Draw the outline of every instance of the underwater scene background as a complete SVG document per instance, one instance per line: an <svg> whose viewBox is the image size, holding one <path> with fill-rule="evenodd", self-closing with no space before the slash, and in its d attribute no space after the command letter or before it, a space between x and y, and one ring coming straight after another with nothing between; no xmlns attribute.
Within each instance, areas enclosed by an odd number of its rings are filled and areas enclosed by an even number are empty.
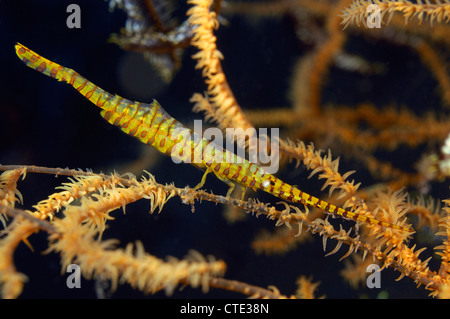
<svg viewBox="0 0 450 319"><path fill-rule="evenodd" d="M223 54L222 66L231 90L251 123L257 127L279 127L281 139L311 143L326 156L329 148L333 158L340 157L339 172L356 171L348 179L358 182L367 202L377 188L388 194L387 188L408 191L412 199L409 203L423 203L423 215L411 204L408 221L416 230L407 246L428 247L420 256L422 261L430 257L429 267L437 272L442 262L432 248L443 244L444 236L436 236L437 220L447 213L434 205L450 197L447 173L430 173L445 156L441 150L450 131L445 74L448 78L448 40L436 39L429 21L425 21L415 29L413 18L404 29L392 22L376 35L362 26L353 25L344 30L345 38L327 61L313 59L328 42L330 17L342 3L334 1L281 1L253 2L255 7L240 6L234 1L219 1L219 28L215 32L218 48ZM203 119L203 129L217 125L204 120L203 113L192 112L191 95L207 91L204 79L193 58L198 49L187 44L175 53L159 53L168 61L179 63L167 78L138 48L126 50L110 40L113 34L119 34L129 18L124 10L117 7L111 10L109 1L72 1L16 0L0 2L0 60L3 64L0 90L0 164L5 165L30 165L89 170L94 172L145 175L148 170L160 184L172 183L179 188L198 185L203 175L202 171L188 164L176 164L167 156L125 134L101 118L97 108L68 85L59 83L24 66L15 54L14 45L19 42L48 59L74 70L105 90L131 100L150 103L155 98L169 114L188 127L192 127L195 119ZM274 226L277 221L241 211L230 213L230 206L207 201L195 202L195 212L175 196L167 202L160 213L149 214L149 201L142 199L112 213L114 220L109 221L101 239L117 238L122 249L127 243L140 241L147 252L162 259L172 255L181 259L192 249L224 261L227 267L224 277L264 288L274 285L284 296L296 295L298 277L303 276L321 284L314 291L314 297L339 298L426 298L430 292L407 277L395 281L402 273L388 267L381 272L381 288L368 288L364 279L355 287L342 274L343 270L362 261L351 256L339 261L347 251L346 244L336 253L325 257L338 243L330 238L324 251L323 236L304 231L309 236L286 247L279 243L279 253L264 253L254 247L257 236L283 228L293 237L297 231ZM48 233L42 231L27 238L34 251L22 242L14 251L14 266L28 278L18 298L242 298L240 293L212 288L206 293L201 289L179 286L168 297L164 290L147 295L125 283L112 292L108 280L83 278L79 290L66 287L67 274L62 270L60 257L56 252L44 253L48 246ZM295 157L282 156L277 177L313 195L335 203L336 197L329 197L318 174L308 179L311 172L301 163L297 166ZM67 177L29 173L16 184L24 200L15 207L31 210L32 206L56 192L55 188L68 181ZM174 28L185 21L190 4L174 1L163 18ZM428 43L442 63L443 76L439 77L432 65L416 49L420 40ZM81 8L81 28L68 29L66 8L74 2ZM229 186L210 174L203 188L224 197ZM284 209L279 199L267 193L248 191L248 197ZM315 88L320 99L314 111L309 111L297 97L312 93ZM354 228L354 221L329 217L336 230ZM314 87L308 86L314 77L307 70L318 69L319 83ZM448 23L435 24L448 31ZM142 6L141 1L123 1ZM361 105L370 105L366 114ZM264 4L274 6L265 12ZM395 168L383 170L386 163ZM241 217L231 222L230 215ZM425 161L433 155L436 162ZM153 1L158 8L161 1Z"/></svg>

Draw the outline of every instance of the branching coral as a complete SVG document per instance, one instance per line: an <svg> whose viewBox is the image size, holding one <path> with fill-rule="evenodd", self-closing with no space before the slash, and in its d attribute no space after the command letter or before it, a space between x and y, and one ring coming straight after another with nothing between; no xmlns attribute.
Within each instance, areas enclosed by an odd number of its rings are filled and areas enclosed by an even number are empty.
<svg viewBox="0 0 450 319"><path fill-rule="evenodd" d="M84 278L110 282L113 291L126 283L134 289L153 295L161 291L171 295L181 286L201 287L204 292L217 288L259 298L318 297L327 283L321 277L321 286L307 280L304 273L282 273L293 282L298 278L298 292L279 289L273 286L280 264L289 264L291 258L315 241L330 255L346 262L341 275L355 287L364 286L368 265L375 263L382 269L393 268L399 278L408 277L431 292L432 296L448 298L450 249L449 201L444 199L442 210L435 199L426 199L425 194L438 183L441 193L448 194L445 184L448 174L444 168L449 155L444 152L448 133L448 117L444 110L448 103L449 79L446 63L449 34L447 2L413 4L408 1L319 1L280 1L246 4L232 2L222 8L222 1L191 0L186 21L178 25L161 18L154 6L128 12L130 27L114 40L124 49L131 50L149 43L146 53L165 48L157 54L169 54L176 63L181 63L175 52L190 45L194 47L193 57L201 74L207 93L194 95L195 109L205 111L205 119L211 119L222 128L254 128L266 123L282 126L283 134L278 141L283 171L289 179L311 189L329 202L365 217L415 229L415 234L368 223L364 217L355 222L341 218L333 219L320 209L285 203L259 193L249 195L249 199L219 196L220 190L213 188L213 193L190 188L197 180L186 180L182 187L158 183L159 174L140 179L131 174L104 174L83 170L60 169L25 165L2 165L0 181L0 219L4 227L0 240L0 281L3 297L19 297L28 279L13 256L22 241L32 248L31 240L36 233L44 234L49 241L46 253L60 256L63 272L69 264L78 264ZM196 211L210 203L248 213L251 226L262 229L251 245L247 243L246 249L265 254L264 258L285 258L274 268L250 265L252 272L268 270L271 276L258 285L228 276L225 268L239 268L239 261L210 257L190 250L186 258L167 257L166 261L152 254L152 247L139 240L121 245L108 231L118 217L116 209L133 210L133 203L149 201L151 212L173 213L167 205L178 199L188 211ZM291 92L292 106L281 109L244 111L237 98L240 88L232 90L218 43L219 12L226 17L253 15L257 19L277 19L288 14L296 23L299 40L309 39L312 49L301 56L292 71ZM402 109L358 100L355 105L328 102L329 82L335 81L335 69L344 68L345 72L363 74L371 80L373 75L382 76L388 65L349 53L353 38L363 36L375 42L388 43L410 49L434 78L442 105L434 105L426 116L407 105ZM33 204L22 198L19 179L27 174L24 185L33 173L70 176L68 181L60 183L55 191L48 189L48 197ZM367 18L367 4L377 4L384 14L393 15L381 30L369 30L354 24ZM220 239L201 238L205 242L220 246L224 242L232 247L242 243L224 237ZM243 228L235 225L221 224L221 228L238 227L231 237L254 232L247 222ZM344 265L333 259L320 259L321 265L328 264L339 271ZM402 167L390 157L379 153L400 153ZM129 9L139 1L111 1ZM426 246L433 247L439 257L435 261ZM412 159L410 149L425 154ZM173 76L172 67L166 68L167 80ZM424 233L429 235L431 243L423 243ZM301 261L313 262L309 255ZM297 166L286 164L293 159ZM143 18L142 14L148 14L152 19ZM171 226L181 217L174 217ZM145 28L136 23L143 20ZM418 21L425 25L417 29ZM363 174L372 176L365 180Z"/></svg>

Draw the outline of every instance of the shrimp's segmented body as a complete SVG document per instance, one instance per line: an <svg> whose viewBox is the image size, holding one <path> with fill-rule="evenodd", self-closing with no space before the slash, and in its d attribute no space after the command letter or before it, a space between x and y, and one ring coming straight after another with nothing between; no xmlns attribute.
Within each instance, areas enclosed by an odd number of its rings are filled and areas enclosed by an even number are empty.
<svg viewBox="0 0 450 319"><path fill-rule="evenodd" d="M197 134L192 132L167 113L156 100L149 104L127 100L117 95L110 94L86 79L73 70L62 66L43 57L17 42L16 47L16 53L27 66L55 79L65 82L73 86L76 90L101 109L101 116L110 123L118 127L127 134L132 136L144 143L152 146L162 153L167 154L180 161L190 163L206 171L202 181L198 186L203 185L207 174L212 173L229 185L231 190L236 183L245 188L260 189L277 197L288 201L318 208L328 213L371 224L411 232L409 228L388 223L340 208L305 192L284 182L273 175L266 172L260 167L225 149L219 147L212 142L203 138L196 138ZM184 135L178 132L186 132L195 138L186 139ZM211 151L205 152L209 145ZM227 159L219 162L218 158ZM195 162L196 157L201 159Z"/></svg>

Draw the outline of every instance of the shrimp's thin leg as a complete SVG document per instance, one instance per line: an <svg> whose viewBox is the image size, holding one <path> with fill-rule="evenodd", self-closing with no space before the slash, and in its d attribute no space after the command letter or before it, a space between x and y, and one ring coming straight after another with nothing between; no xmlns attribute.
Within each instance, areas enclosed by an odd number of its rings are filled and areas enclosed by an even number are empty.
<svg viewBox="0 0 450 319"><path fill-rule="evenodd" d="M196 190L200 189L205 184L207 176L211 171L210 169L206 169L204 174L203 175L201 180L200 183L199 183L192 189Z"/></svg>
<svg viewBox="0 0 450 319"><path fill-rule="evenodd" d="M235 183L228 179L224 177L219 174L215 174L216 176L216 177L229 186L229 188L226 195L227 198L231 197L231 195L235 187Z"/></svg>
<svg viewBox="0 0 450 319"><path fill-rule="evenodd" d="M227 198L231 198L231 195L234 190L236 186L236 184L231 180L219 174L215 173L216 177L229 186L229 188L226 195ZM243 189L242 190L241 200L244 200L247 187L245 187L239 184L237 184L239 186Z"/></svg>
<svg viewBox="0 0 450 319"><path fill-rule="evenodd" d="M231 195L235 187L235 184L233 183L229 183L229 187L230 186L227 192L226 196L227 198L231 197Z"/></svg>

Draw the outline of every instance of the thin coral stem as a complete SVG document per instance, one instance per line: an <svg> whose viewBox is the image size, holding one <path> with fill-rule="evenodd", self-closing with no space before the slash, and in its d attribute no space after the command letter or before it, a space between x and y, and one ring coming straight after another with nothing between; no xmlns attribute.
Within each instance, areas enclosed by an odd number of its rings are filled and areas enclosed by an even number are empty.
<svg viewBox="0 0 450 319"><path fill-rule="evenodd" d="M46 231L50 233L52 233L56 232L56 229L48 222L35 217L28 212L24 210L15 208L8 207L3 205L0 205L0 213L4 213L12 217L22 217L27 220L32 222L33 223L37 226L36 229L41 229Z"/></svg>

